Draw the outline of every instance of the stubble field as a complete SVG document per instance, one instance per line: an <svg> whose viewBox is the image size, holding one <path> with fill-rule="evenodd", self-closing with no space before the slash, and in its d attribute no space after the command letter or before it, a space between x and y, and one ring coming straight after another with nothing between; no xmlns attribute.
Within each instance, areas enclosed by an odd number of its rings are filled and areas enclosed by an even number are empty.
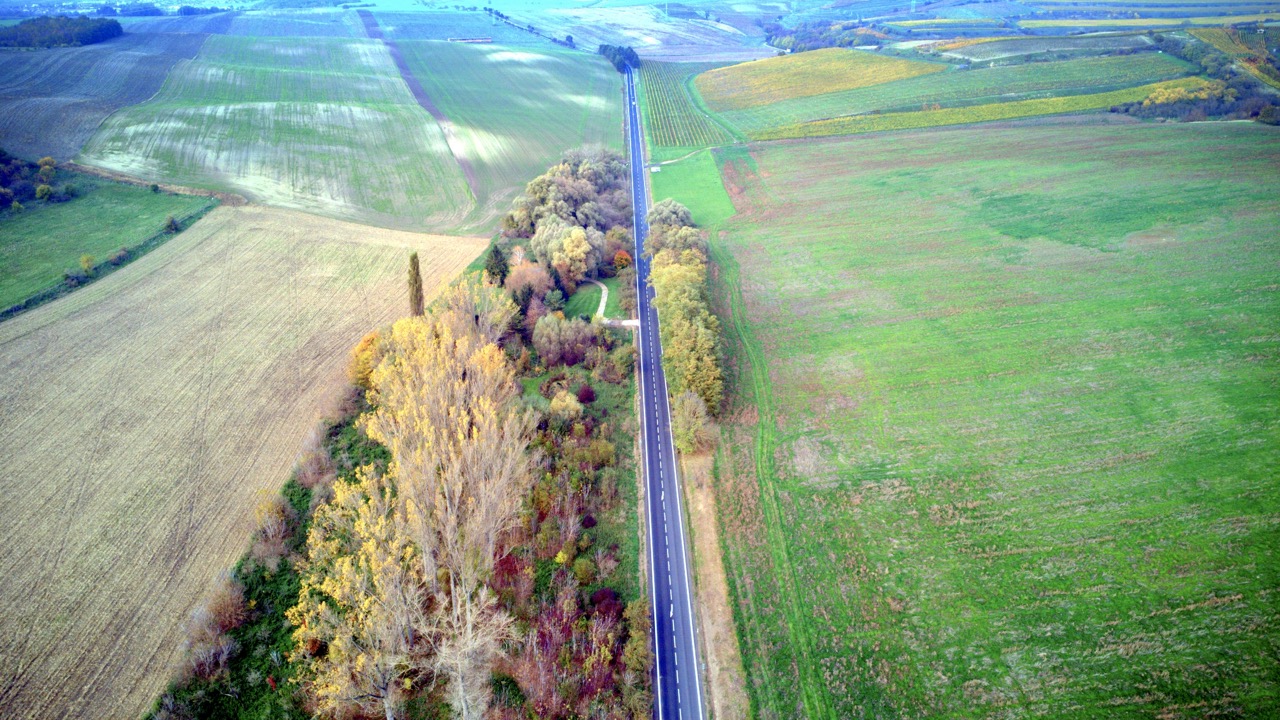
<svg viewBox="0 0 1280 720"><path fill-rule="evenodd" d="M363 227L291 211L251 207L218 208L196 225L135 263L64 298L0 325L0 372L5 377L0 418L0 566L0 713L9 718L136 717L151 703L180 655L181 624L217 574L243 553L259 492L277 490L308 432L341 392L348 349L366 332L403 314L406 307L405 271L409 251L419 251L428 291L449 280L485 248L484 240L429 236Z"/></svg>
<svg viewBox="0 0 1280 720"><path fill-rule="evenodd" d="M375 40L263 38L212 35L196 59L175 67L155 99L114 114L86 145L80 161L139 177L239 193L253 200L386 227L440 231L454 230L472 208L472 196L440 126L412 97L385 47Z"/></svg>
<svg viewBox="0 0 1280 720"><path fill-rule="evenodd" d="M740 214L722 223L713 244L737 344L738 402L718 464L717 486L730 583L754 708L758 717L1265 717L1280 712L1277 522L1280 517L1280 378L1279 214L1268 188L1280 159L1280 134L1251 124L1064 126L921 132L819 143L770 145L728 160L724 178Z"/></svg>

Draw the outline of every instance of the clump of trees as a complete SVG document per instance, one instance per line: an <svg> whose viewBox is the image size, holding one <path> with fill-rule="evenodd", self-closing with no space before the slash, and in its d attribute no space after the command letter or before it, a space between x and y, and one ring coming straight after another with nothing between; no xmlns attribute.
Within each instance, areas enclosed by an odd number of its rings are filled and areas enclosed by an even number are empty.
<svg viewBox="0 0 1280 720"><path fill-rule="evenodd" d="M42 158L36 163L30 163L11 156L0 148L0 208L9 207L17 211L23 203L31 201L62 202L75 198L80 194L80 189L72 182L66 181L60 182L56 159L49 157Z"/></svg>
<svg viewBox="0 0 1280 720"><path fill-rule="evenodd" d="M1237 70L1234 60L1210 45L1197 40L1182 40L1172 36L1154 34L1153 38L1159 50L1198 65L1213 80L1207 87L1196 91L1178 90L1157 92L1142 101L1113 106L1110 111L1146 118L1161 118L1182 121L1200 121L1210 119L1250 119L1272 124L1276 123L1277 103L1274 94L1251 75Z"/></svg>
<svg viewBox="0 0 1280 720"><path fill-rule="evenodd" d="M539 319L552 312L588 278L620 276L625 283L634 281L626 248L631 247L629 174L627 165L617 153L599 150L581 150L568 153L562 161L528 184L524 195L515 201L513 209L502 219L503 235L510 242L527 238L527 242L502 255L502 265L488 269L491 276L505 268L503 281L520 310L526 338L531 338Z"/></svg>
<svg viewBox="0 0 1280 720"><path fill-rule="evenodd" d="M690 452L702 445L707 416L718 413L723 397L719 320L711 310L708 289L707 245L702 233L693 225L689 210L673 200L668 199L655 204L648 216L650 235L646 242L645 253L651 256L650 281L655 291L654 304L661 318L660 329L664 366L672 396L678 400L673 406L673 425L681 429L676 435L682 451Z"/></svg>
<svg viewBox="0 0 1280 720"><path fill-rule="evenodd" d="M641 61L638 55L632 47L628 46L600 45L597 52L610 61L618 72L625 72L627 68L640 69Z"/></svg>
<svg viewBox="0 0 1280 720"><path fill-rule="evenodd" d="M513 366L497 343L516 314L514 304L494 288L467 282L451 290L428 315L400 320L378 344L382 358L370 378L374 408L360 420L368 435L388 449L392 461L384 474L372 467L361 469L353 483L339 483L333 501L318 509L309 534L299 602L287 615L295 625L296 659L305 666L308 686L322 708L334 714L353 706L391 718L398 717L408 692L440 685L461 718L481 718L488 709L492 666L512 627L489 584L495 564L509 549L504 540L531 485L534 454L528 452L535 416L521 403Z"/></svg>
<svg viewBox="0 0 1280 720"><path fill-rule="evenodd" d="M65 46L79 46L102 42L123 35L123 28L115 19L57 16L45 16L25 20L13 26L0 29L0 47L18 47L47 48Z"/></svg>
<svg viewBox="0 0 1280 720"><path fill-rule="evenodd" d="M824 20L799 23L796 27L790 27L774 22L762 23L768 45L787 51L800 52L830 47L844 47L880 45L886 40L886 35L858 21L829 22Z"/></svg>

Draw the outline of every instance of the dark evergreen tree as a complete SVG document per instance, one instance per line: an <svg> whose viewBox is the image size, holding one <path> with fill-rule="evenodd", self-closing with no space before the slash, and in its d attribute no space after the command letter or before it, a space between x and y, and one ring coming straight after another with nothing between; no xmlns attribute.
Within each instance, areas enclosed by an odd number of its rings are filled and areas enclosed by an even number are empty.
<svg viewBox="0 0 1280 720"><path fill-rule="evenodd" d="M410 314L414 316L422 316L424 312L424 294L418 255L415 251L410 257L408 282L409 294Z"/></svg>

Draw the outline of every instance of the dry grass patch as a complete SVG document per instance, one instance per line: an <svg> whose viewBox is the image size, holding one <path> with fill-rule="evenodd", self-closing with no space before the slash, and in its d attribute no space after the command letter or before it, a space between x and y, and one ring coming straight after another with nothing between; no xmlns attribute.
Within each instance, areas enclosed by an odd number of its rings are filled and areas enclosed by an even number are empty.
<svg viewBox="0 0 1280 720"><path fill-rule="evenodd" d="M830 48L784 56L711 70L698 76L695 81L697 88L711 109L718 111L739 110L802 97L807 97L885 83L944 70L947 65L902 59L840 48Z"/></svg>
<svg viewBox="0 0 1280 720"><path fill-rule="evenodd" d="M315 421L341 396L349 350L365 332L402 314L407 306L404 276L408 252L419 251L428 289L449 280L482 250L486 242L374 229L293 212L251 206L219 209L145 258L72 295L0 325L0 370L6 379L0 423L0 548L0 654L5 682L0 688L0 715L10 718L136 718L153 699L181 657L182 624L220 572L243 554L261 489L273 491L284 481Z"/></svg>

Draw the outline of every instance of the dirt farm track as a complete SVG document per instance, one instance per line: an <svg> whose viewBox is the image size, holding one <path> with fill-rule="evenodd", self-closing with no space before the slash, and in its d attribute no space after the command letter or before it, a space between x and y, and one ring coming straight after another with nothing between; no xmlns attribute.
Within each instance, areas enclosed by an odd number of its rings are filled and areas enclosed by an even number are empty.
<svg viewBox="0 0 1280 720"><path fill-rule="evenodd" d="M155 698L179 656L182 622L216 575L244 552L259 491L276 489L287 477L304 437L340 392L348 349L368 330L394 319L406 308L405 270L410 250L419 251L428 292L456 274L485 247L485 241L369 228L294 212L250 206L220 208L166 245L93 285L0 326L0 496L0 701L0 716L7 718L134 718Z"/></svg>

